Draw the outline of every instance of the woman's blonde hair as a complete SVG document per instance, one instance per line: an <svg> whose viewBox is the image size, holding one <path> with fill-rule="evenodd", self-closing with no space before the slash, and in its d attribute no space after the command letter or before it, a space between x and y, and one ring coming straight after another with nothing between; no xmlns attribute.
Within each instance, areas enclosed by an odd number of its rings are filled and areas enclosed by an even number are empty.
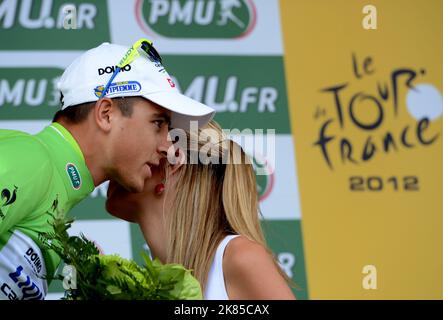
<svg viewBox="0 0 443 320"><path fill-rule="evenodd" d="M251 161L239 145L231 140L225 138L220 127L215 121L211 121L205 129L196 133L187 133L188 149L186 153L187 161L177 172L176 188L171 210L168 215L168 220L166 224L168 229L167 263L179 263L192 270L194 275L200 282L204 292L210 267L216 250L221 240L228 234L239 234L262 245L272 254L266 245L259 218L258 196L255 175ZM201 156L209 155L212 160L209 164L203 162ZM280 268L274 258L277 268L284 278L290 282L288 278ZM194 164L189 164L190 160L200 159Z"/></svg>

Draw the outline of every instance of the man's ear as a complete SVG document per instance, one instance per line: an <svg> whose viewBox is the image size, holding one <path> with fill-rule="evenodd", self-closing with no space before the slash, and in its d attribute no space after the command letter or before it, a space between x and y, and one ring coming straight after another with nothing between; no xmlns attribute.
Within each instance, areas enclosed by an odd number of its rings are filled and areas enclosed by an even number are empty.
<svg viewBox="0 0 443 320"><path fill-rule="evenodd" d="M111 129L111 121L114 114L113 104L116 104L109 98L105 97L103 98L98 100L95 105L94 108L93 113L94 119L100 129L108 133Z"/></svg>

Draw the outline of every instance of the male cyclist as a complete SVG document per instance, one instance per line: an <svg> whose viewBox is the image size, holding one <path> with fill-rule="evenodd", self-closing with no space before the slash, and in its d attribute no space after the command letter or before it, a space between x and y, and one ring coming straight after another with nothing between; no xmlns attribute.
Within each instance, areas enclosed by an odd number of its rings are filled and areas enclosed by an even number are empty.
<svg viewBox="0 0 443 320"><path fill-rule="evenodd" d="M205 125L214 115L214 110L179 93L163 65L160 57L148 40L142 39L129 49L122 46L105 43L82 54L64 71L59 84L61 95L61 110L56 113L53 123L35 135L9 130L0 130L0 299L44 299L48 285L46 277L52 277L61 260L56 253L46 247L43 235L53 231L52 220L58 215L64 215L102 182L112 179L130 191L139 193L143 188L145 180L151 177L151 166L157 166L171 144L167 139L169 125L176 128L189 129L190 120L199 121L199 126Z"/></svg>

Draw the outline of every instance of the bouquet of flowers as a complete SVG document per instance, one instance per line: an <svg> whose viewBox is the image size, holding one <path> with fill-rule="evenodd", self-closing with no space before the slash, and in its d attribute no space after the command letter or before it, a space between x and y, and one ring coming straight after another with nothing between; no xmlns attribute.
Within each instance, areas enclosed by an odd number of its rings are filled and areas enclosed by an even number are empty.
<svg viewBox="0 0 443 320"><path fill-rule="evenodd" d="M157 259L153 260L143 252L144 266L138 265L135 261L124 259L117 255L100 255L99 251L93 242L87 239L84 235L76 236L69 236L67 231L74 220L57 217L53 220L54 233L44 235L47 245L57 253L66 264L76 269L75 286L66 291L64 299L73 300L153 300L202 299L201 287L198 281L192 276L190 271L178 264L163 264ZM55 279L64 280L64 275L57 275Z"/></svg>

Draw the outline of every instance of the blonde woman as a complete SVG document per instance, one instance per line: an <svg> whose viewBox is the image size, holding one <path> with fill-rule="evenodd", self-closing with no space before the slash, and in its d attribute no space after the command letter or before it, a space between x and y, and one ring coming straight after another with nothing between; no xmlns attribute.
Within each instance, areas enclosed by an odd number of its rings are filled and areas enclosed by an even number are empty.
<svg viewBox="0 0 443 320"><path fill-rule="evenodd" d="M146 180L143 193L129 193L114 182L110 183L106 208L113 215L131 222L138 223L153 256L165 263L179 263L194 271L194 275L201 283L205 299L291 299L295 298L288 284L290 281L282 271L265 243L258 215L258 197L254 172L248 158L237 144L224 138L220 128L213 120L207 128L197 135L187 135L188 140L198 141L198 143L187 143L187 164L167 165L165 170L153 170L153 178ZM203 164L201 157L211 154L212 164ZM200 159L197 164L189 164L191 160ZM213 142L208 145L208 139Z"/></svg>

